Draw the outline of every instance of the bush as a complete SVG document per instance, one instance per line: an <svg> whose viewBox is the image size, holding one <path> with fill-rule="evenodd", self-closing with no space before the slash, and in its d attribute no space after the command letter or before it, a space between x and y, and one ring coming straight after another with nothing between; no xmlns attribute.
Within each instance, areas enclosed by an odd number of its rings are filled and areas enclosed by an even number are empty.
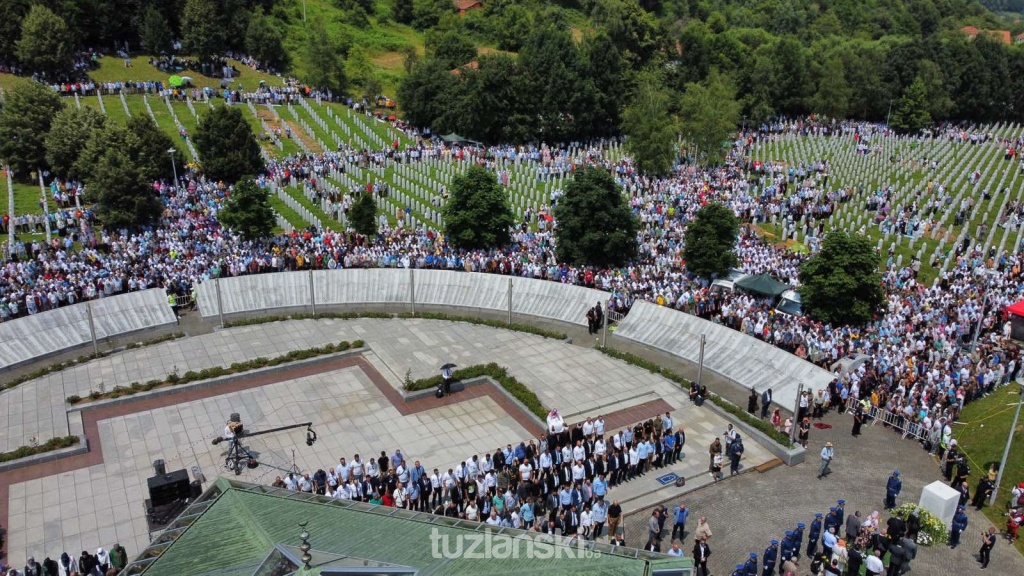
<svg viewBox="0 0 1024 576"><path fill-rule="evenodd" d="M97 400L102 396L101 392L97 391L93 390L95 391L90 391L89 396L92 400Z"/></svg>
<svg viewBox="0 0 1024 576"><path fill-rule="evenodd" d="M789 448L793 446L792 440L785 434L779 432L769 423L754 417L739 407L711 392L708 399L721 409L750 426L761 432L782 446ZM635 355L605 347L597 347L599 351L609 356L647 370L674 382L688 392L693 383L680 375L655 363Z"/></svg>
<svg viewBox="0 0 1024 576"><path fill-rule="evenodd" d="M83 399L78 395L71 395L66 398L67 403L73 405L78 403Z"/></svg>
<svg viewBox="0 0 1024 576"><path fill-rule="evenodd" d="M43 444L35 446L21 446L12 451L0 453L0 462L6 462L38 454L52 451L73 446L79 443L79 438L76 436L60 437L52 438Z"/></svg>

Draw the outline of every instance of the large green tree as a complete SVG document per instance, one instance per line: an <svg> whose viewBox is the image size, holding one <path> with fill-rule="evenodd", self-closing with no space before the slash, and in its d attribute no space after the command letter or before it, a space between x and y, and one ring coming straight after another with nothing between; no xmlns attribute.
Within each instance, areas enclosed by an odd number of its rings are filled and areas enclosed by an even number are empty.
<svg viewBox="0 0 1024 576"><path fill-rule="evenodd" d="M318 88L329 89L338 94L344 93L348 85L344 57L348 49L330 35L326 27L320 19L316 19L307 27L307 37L305 41L305 60L304 79L310 85Z"/></svg>
<svg viewBox="0 0 1024 576"><path fill-rule="evenodd" d="M738 262L734 251L739 227L739 220L730 208L718 202L709 202L697 211L693 220L688 223L685 234L683 256L687 270L701 277L723 276Z"/></svg>
<svg viewBox="0 0 1024 576"><path fill-rule="evenodd" d="M640 79L630 104L623 113L622 130L627 136L626 147L640 173L652 176L664 176L671 170L677 156L676 140L677 124L670 112L670 96L657 77L651 74L645 74Z"/></svg>
<svg viewBox="0 0 1024 576"><path fill-rule="evenodd" d="M71 71L72 59L72 47L70 33L65 20L41 4L34 4L22 22L20 39L16 42L16 53L19 60L32 72L39 72L51 79Z"/></svg>
<svg viewBox="0 0 1024 576"><path fill-rule="evenodd" d="M96 130L80 156L77 166L84 176L87 188L96 201L97 215L108 229L132 229L153 224L161 214L162 204L147 175L139 156L140 143L136 135L126 127L113 123L106 123L102 129Z"/></svg>
<svg viewBox="0 0 1024 576"><path fill-rule="evenodd" d="M884 303L884 297L879 270L880 257L868 237L842 230L833 230L826 234L820 251L802 264L799 271L800 291L803 310L814 319L825 322L841 324L860 324L870 321Z"/></svg>
<svg viewBox="0 0 1024 576"><path fill-rule="evenodd" d="M194 136L194 140L203 172L208 178L232 183L247 175L254 176L264 171L265 164L260 152L260 147L243 115L240 106L221 106L212 110L205 115Z"/></svg>
<svg viewBox="0 0 1024 576"><path fill-rule="evenodd" d="M182 21L182 41L184 49L190 54L202 60L207 60L223 53L227 45L226 26L226 20L216 0L187 0L185 4Z"/></svg>
<svg viewBox="0 0 1024 576"><path fill-rule="evenodd" d="M176 148L173 141L147 116L137 115L130 118L126 123L126 127L133 137L133 156L143 177L149 181L160 180L171 180L174 172L169 150Z"/></svg>
<svg viewBox="0 0 1024 576"><path fill-rule="evenodd" d="M247 240L259 240L269 237L272 233L275 223L274 213L269 201L269 196L267 190L258 186L252 177L245 177L236 183L232 189L229 197L219 212L218 217L223 224Z"/></svg>
<svg viewBox="0 0 1024 576"><path fill-rule="evenodd" d="M106 117L91 107L66 107L54 116L51 128L45 139L45 157L50 168L58 177L79 180L83 175L77 169L76 165L86 145L96 131L103 128Z"/></svg>
<svg viewBox="0 0 1024 576"><path fill-rule="evenodd" d="M63 107L59 96L46 85L32 82L18 85L6 92L0 111L0 161L9 164L16 173L25 177L29 171L46 166L46 150L45 139L54 118Z"/></svg>
<svg viewBox="0 0 1024 576"><path fill-rule="evenodd" d="M735 90L726 77L713 72L704 83L689 83L680 101L681 129L684 140L690 145L694 157L698 163L709 165L718 164L724 159L730 140L735 132L740 118L740 106L735 97Z"/></svg>
<svg viewBox="0 0 1024 576"><path fill-rule="evenodd" d="M257 7L250 18L246 31L245 42L245 48L249 55L256 59L263 65L278 70L282 70L286 67L288 60L287 52L284 47L282 35L265 14L261 7Z"/></svg>
<svg viewBox="0 0 1024 576"><path fill-rule="evenodd" d="M477 50L472 41L463 32L451 31L439 35L428 47L434 59L450 70L464 65L476 58Z"/></svg>
<svg viewBox="0 0 1024 576"><path fill-rule="evenodd" d="M629 207L625 197L609 171L594 167L585 167L575 173L555 207L554 214L558 223L555 230L557 258L561 261L576 265L621 266L636 257L638 250L636 235L638 224Z"/></svg>
<svg viewBox="0 0 1024 576"><path fill-rule="evenodd" d="M918 76L906 89L900 98L894 103L890 124L896 130L909 133L916 132L931 124L931 117L928 109L929 105L927 98L927 89L922 78Z"/></svg>
<svg viewBox="0 0 1024 576"><path fill-rule="evenodd" d="M370 237L375 235L378 231L377 208L371 193L362 192L358 195L348 213L348 221L351 227L358 233L364 236Z"/></svg>
<svg viewBox="0 0 1024 576"><path fill-rule="evenodd" d="M442 211L445 234L449 243L460 248L473 249L501 247L508 243L514 220L505 190L497 182L495 174L481 166L473 165L464 173L453 178L450 189L450 196Z"/></svg>
<svg viewBox="0 0 1024 576"><path fill-rule="evenodd" d="M149 54L158 55L170 54L173 50L173 33L164 15L156 5L149 5L144 13L140 33L140 38L143 49Z"/></svg>

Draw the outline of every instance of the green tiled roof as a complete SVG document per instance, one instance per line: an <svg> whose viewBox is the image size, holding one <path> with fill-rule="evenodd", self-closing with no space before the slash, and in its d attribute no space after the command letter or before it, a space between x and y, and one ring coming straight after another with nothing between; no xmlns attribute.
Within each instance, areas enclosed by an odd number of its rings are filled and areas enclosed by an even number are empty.
<svg viewBox="0 0 1024 576"><path fill-rule="evenodd" d="M263 493L263 489L219 479L216 484L223 492L143 573L147 575L195 576L236 574L250 576L276 544L299 546L299 522L306 522L312 548L317 551L414 568L421 574L498 576L524 573L541 574L646 575L650 568L690 567L691 561L657 556L635 557L606 553L586 558L555 554L545 559L518 557L477 559L433 557L431 535L435 530L450 537L475 533L472 528L452 527L420 520L439 521L436 517L425 515L412 519L387 516L395 510L378 508L374 511L350 509L325 501L305 499L291 492ZM515 538L514 543L524 553L528 542ZM454 538L448 548L456 548Z"/></svg>

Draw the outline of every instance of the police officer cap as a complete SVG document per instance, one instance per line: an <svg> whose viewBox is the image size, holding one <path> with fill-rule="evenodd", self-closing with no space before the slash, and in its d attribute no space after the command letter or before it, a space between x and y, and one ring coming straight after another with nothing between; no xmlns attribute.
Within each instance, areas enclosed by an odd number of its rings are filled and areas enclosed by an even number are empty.
<svg viewBox="0 0 1024 576"><path fill-rule="evenodd" d="M820 513L815 513L815 518L819 518L819 519L823 517L823 514L819 512Z"/></svg>
<svg viewBox="0 0 1024 576"><path fill-rule="evenodd" d="M757 558L757 554L753 552L750 553L750 558L756 560Z"/></svg>
<svg viewBox="0 0 1024 576"><path fill-rule="evenodd" d="M800 530L802 530L806 528L806 526L803 522L797 524L797 528Z"/></svg>
<svg viewBox="0 0 1024 576"><path fill-rule="evenodd" d="M778 540L772 539L770 543L771 546L778 546L779 542Z"/></svg>
<svg viewBox="0 0 1024 576"><path fill-rule="evenodd" d="M838 501L838 505L840 506L845 505L845 500L843 499L839 499Z"/></svg>
<svg viewBox="0 0 1024 576"><path fill-rule="evenodd" d="M743 564L739 564L736 566L737 570L742 570L744 569L744 565Z"/></svg>
<svg viewBox="0 0 1024 576"><path fill-rule="evenodd" d="M836 512L837 510L837 508L835 507L830 507L830 512Z"/></svg>
<svg viewBox="0 0 1024 576"><path fill-rule="evenodd" d="M899 476L900 474L899 470L895 470L893 473L893 476Z"/></svg>
<svg viewBox="0 0 1024 576"><path fill-rule="evenodd" d="M792 537L794 534L794 532L792 531L786 531L785 534L788 537Z"/></svg>

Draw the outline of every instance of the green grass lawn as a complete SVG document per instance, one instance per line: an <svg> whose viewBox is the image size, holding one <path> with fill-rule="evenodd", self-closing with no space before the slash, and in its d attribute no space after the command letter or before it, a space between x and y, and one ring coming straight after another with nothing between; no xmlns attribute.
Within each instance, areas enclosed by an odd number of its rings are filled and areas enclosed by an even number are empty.
<svg viewBox="0 0 1024 576"><path fill-rule="evenodd" d="M40 204L40 199L41 195L38 183L20 182L16 181L13 183L15 202L15 214L39 214L44 213ZM3 184L4 194L4 198L2 202L2 212L7 212L8 208L8 204L6 184ZM55 207L50 199L47 190L47 201L50 202L50 208L54 209ZM26 174L24 179L29 178Z"/></svg>
<svg viewBox="0 0 1024 576"><path fill-rule="evenodd" d="M148 63L149 56L139 56L132 58L132 68L125 68L123 59L113 56L107 56L99 59L99 67L89 73L90 78L96 82L141 81L160 81L166 83L172 74L162 71ZM272 75L250 69L237 60L228 60L241 73L235 79L235 84L249 85L255 88L261 80L272 86L278 86L284 84L282 79ZM194 86L202 88L211 87L216 89L220 87L221 79L204 76L198 72L186 70L177 74L190 77Z"/></svg>
<svg viewBox="0 0 1024 576"><path fill-rule="evenodd" d="M1017 405L1018 385L1012 384L999 389L994 394L966 405L954 431L954 435L962 449L969 456L972 475L969 480L972 494L981 476L987 473L990 463L1000 463ZM984 513L1000 531L1005 529L1006 519L1004 515L1012 487L1024 479L1024 435L1022 431L1024 424L1022 419L1014 432L1013 442L996 500L996 505L984 508ZM1016 544L1018 550L1024 554L1024 540L1019 540Z"/></svg>

